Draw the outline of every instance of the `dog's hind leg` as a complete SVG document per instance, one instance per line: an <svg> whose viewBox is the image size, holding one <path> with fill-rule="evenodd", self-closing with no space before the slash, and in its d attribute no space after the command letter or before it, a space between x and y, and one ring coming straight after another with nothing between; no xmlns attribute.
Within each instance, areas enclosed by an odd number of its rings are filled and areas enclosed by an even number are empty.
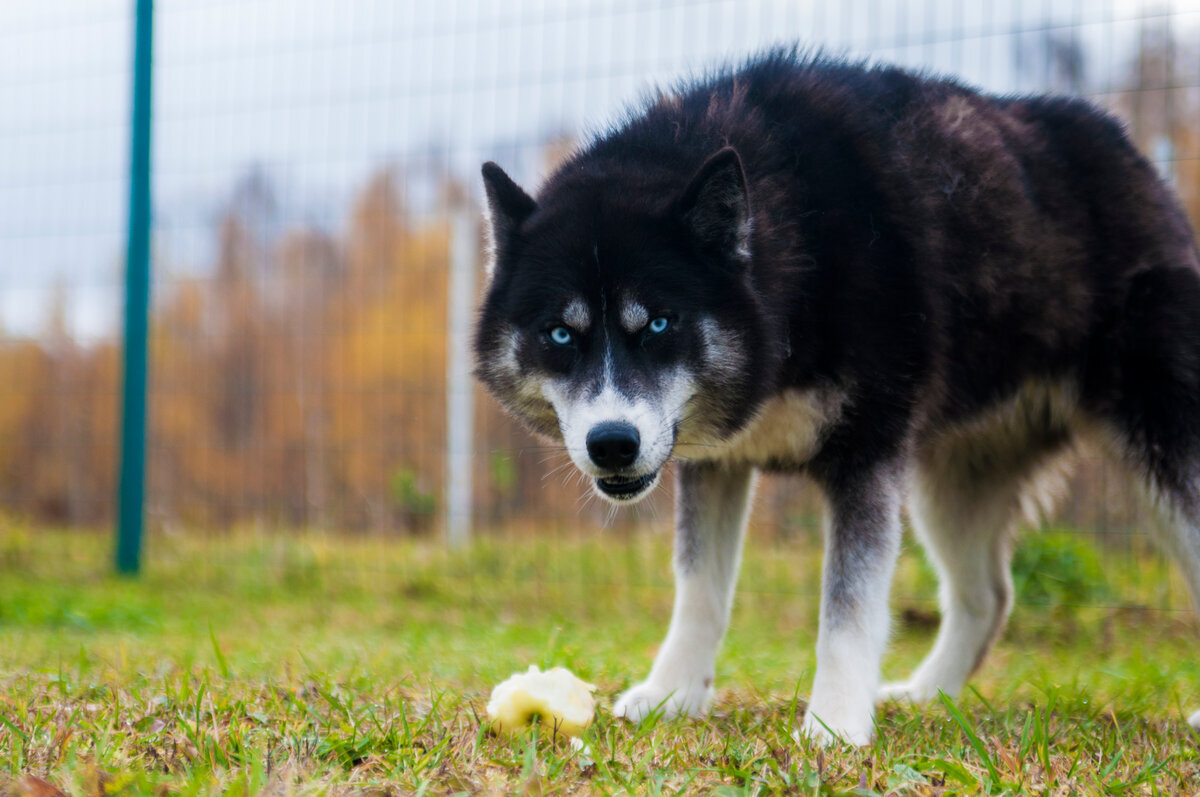
<svg viewBox="0 0 1200 797"><path fill-rule="evenodd" d="M927 483L927 479L919 477L909 504L911 522L939 576L939 596L942 618L936 642L929 654L907 682L884 685L880 698L907 698L921 703L936 697L939 690L956 696L971 673L978 666L1005 623L1012 601L1012 584L1009 570L1016 485L993 486L982 502L967 489Z"/></svg>
<svg viewBox="0 0 1200 797"><path fill-rule="evenodd" d="M1057 446L1052 445L1023 451L1010 451L988 463L984 470L953 458L935 463L925 462L916 474L908 505L913 526L938 574L942 620L933 648L907 682L885 685L880 692L880 699L905 698L918 702L932 700L940 691L955 697L969 676L980 665L1005 625L1013 600L1010 561L1016 522L1023 515L1036 515L1060 488L1065 469L1059 466L1063 460L1054 456Z"/></svg>
<svg viewBox="0 0 1200 797"><path fill-rule="evenodd" d="M706 714L711 702L715 672L715 657L729 620L753 484L753 468L729 467L681 462L676 473L675 604L669 628L648 678L622 695L615 705L612 714L636 721L659 709L666 716Z"/></svg>
<svg viewBox="0 0 1200 797"><path fill-rule="evenodd" d="M1120 378L1106 390L1096 408L1104 433L1100 441L1114 460L1128 468L1148 496L1157 516L1151 530L1159 543L1176 562L1188 586L1194 609L1200 614L1200 264L1194 246L1179 259L1190 267L1144 269L1134 275L1121 316L1122 326L1117 329L1107 350L1111 364L1107 372ZM1188 717L1191 725L1200 729L1200 710Z"/></svg>
<svg viewBox="0 0 1200 797"><path fill-rule="evenodd" d="M1162 467L1162 463L1153 463L1149 474L1143 466L1148 457L1118 453L1115 460L1140 474L1138 481L1148 504L1154 511L1150 529L1155 540L1168 556L1177 564L1188 588L1194 610L1200 615L1200 457L1193 458L1183 467ZM1196 710L1189 716L1189 724L1200 730L1200 710ZM1152 450L1163 451L1162 446ZM1143 446L1129 446L1135 449Z"/></svg>
<svg viewBox="0 0 1200 797"><path fill-rule="evenodd" d="M1189 495L1183 495L1177 490L1150 489L1151 499L1159 517L1155 535L1162 546L1178 565L1187 584L1195 611L1200 615L1200 500L1200 480L1188 490ZM1189 724L1200 730L1200 710L1196 710L1189 716ZM1196 465L1198 478L1200 476L1200 461Z"/></svg>
<svg viewBox="0 0 1200 797"><path fill-rule="evenodd" d="M1101 439L1114 464L1125 469L1140 489L1147 505L1154 511L1148 528L1157 544L1178 566L1189 591L1194 610L1200 615L1200 443L1188 443L1192 437L1189 420L1180 427L1157 429L1149 423L1113 425L1112 433ZM1185 396L1167 389L1155 394L1155 398L1165 397L1165 404L1138 403L1133 406L1150 410L1136 414L1139 421L1150 418L1187 419L1196 418L1196 399L1189 390ZM1190 715L1189 724L1200 730L1200 709ZM1164 405L1179 407L1179 412L1164 412Z"/></svg>

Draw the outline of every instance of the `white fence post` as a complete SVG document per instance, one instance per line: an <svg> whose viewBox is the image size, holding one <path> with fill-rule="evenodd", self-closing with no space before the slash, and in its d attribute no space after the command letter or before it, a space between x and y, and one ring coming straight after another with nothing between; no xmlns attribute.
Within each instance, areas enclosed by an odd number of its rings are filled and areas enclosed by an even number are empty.
<svg viewBox="0 0 1200 797"><path fill-rule="evenodd" d="M457 203L453 211L450 247L450 271L448 287L446 457L444 518L447 544L455 548L464 546L470 540L473 503L474 394L471 346L472 317L477 285L476 281L478 250L476 210L468 200Z"/></svg>

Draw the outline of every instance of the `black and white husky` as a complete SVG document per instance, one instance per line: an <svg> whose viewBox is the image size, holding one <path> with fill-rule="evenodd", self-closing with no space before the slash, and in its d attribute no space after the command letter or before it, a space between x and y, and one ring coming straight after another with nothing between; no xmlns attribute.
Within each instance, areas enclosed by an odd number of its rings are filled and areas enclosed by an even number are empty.
<svg viewBox="0 0 1200 797"><path fill-rule="evenodd" d="M1111 117L1074 98L991 98L948 81L776 51L734 71L654 97L646 107L572 156L532 198L492 162L483 167L494 253L476 341L478 375L504 406L535 431L562 444L602 496L620 504L638 500L653 488L668 460L676 459L676 597L670 627L648 677L616 702L614 713L637 720L661 705L668 715L705 713L713 695L714 657L726 628L756 471L804 471L822 487L829 503L816 672L803 730L821 740L870 741L876 699L897 695L919 701L959 692L1002 628L1013 598L1009 570L1014 523L1052 498L1075 440L1090 438L1146 492L1161 519L1159 539L1200 598L1200 255L1182 208ZM888 635L888 590L900 541L904 506L941 579L942 626L932 651L907 683L879 688L879 663Z"/></svg>

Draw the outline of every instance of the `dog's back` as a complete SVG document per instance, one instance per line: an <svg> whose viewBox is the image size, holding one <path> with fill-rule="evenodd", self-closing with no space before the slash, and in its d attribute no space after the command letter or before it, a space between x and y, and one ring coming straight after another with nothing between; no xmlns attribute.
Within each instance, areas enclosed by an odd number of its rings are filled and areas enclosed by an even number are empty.
<svg viewBox="0 0 1200 797"><path fill-rule="evenodd" d="M755 246L754 278L774 297L765 310L786 317L793 339L807 342L785 365L781 385L797 385L828 377L855 357L867 357L874 378L893 370L892 378L925 383L931 420L960 418L1006 397L1030 380L1070 380L1092 402L1110 402L1112 357L1156 324L1165 325L1156 336L1194 347L1200 325L1139 305L1143 291L1164 291L1183 303L1198 296L1200 263L1185 212L1113 118L1079 99L1047 97L989 98L948 81L924 79L894 68L869 69L777 52L740 70L659 98L649 109L577 155L563 176L604 171L624 191L625 201L647 205L681 187L707 155L725 145L734 147L744 163L753 210Z"/></svg>

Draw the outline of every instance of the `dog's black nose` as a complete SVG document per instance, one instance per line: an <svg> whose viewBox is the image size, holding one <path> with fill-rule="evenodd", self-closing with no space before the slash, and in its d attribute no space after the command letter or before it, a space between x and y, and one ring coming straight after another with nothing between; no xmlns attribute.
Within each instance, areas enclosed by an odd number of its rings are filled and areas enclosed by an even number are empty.
<svg viewBox="0 0 1200 797"><path fill-rule="evenodd" d="M586 445L589 456L595 465L602 468L619 468L629 466L636 460L641 442L637 429L630 424L622 422L605 422L593 427L587 434Z"/></svg>

